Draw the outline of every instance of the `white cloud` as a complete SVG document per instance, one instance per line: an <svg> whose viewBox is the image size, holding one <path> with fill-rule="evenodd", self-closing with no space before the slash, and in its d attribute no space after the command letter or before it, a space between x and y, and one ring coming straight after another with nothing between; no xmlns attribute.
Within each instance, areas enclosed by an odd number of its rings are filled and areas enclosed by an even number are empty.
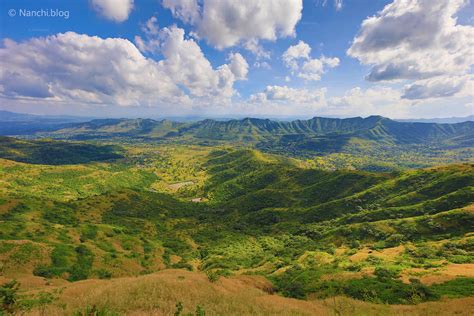
<svg viewBox="0 0 474 316"><path fill-rule="evenodd" d="M238 80L244 80L247 78L248 70L249 67L248 64L241 54L237 53L232 53L229 55L229 59L230 63L229 66L231 71L234 75L237 81Z"/></svg>
<svg viewBox="0 0 474 316"><path fill-rule="evenodd" d="M320 59L313 59L310 57L311 51L311 47L305 42L300 40L296 45L291 46L283 53L282 58L286 66L292 70L292 74L296 74L297 76L306 80L311 80L316 81L321 80L321 76L326 72L325 67L333 68L338 66L340 62L338 58L328 58L322 55Z"/></svg>
<svg viewBox="0 0 474 316"><path fill-rule="evenodd" d="M200 10L197 0L163 0L162 3L163 7L170 9L174 17L178 18L186 23L194 23L199 20Z"/></svg>
<svg viewBox="0 0 474 316"><path fill-rule="evenodd" d="M319 89L315 89L311 90L303 88L293 88L286 86L273 86L267 86L264 91L250 96L250 101L253 102L259 103L266 102L281 102L286 103L305 104L311 104L315 107L320 107L325 105L325 96L326 90L325 88Z"/></svg>
<svg viewBox="0 0 474 316"><path fill-rule="evenodd" d="M471 75L447 77L445 76L422 80L419 80L414 83L405 86L402 98L417 100L418 99L436 98L449 97L464 93L464 94L473 96L474 90L473 80Z"/></svg>
<svg viewBox="0 0 474 316"><path fill-rule="evenodd" d="M155 53L159 51L160 43L159 39L155 38L151 38L147 36L145 39L140 36L136 35L134 38L134 42L137 47L141 52L146 53Z"/></svg>
<svg viewBox="0 0 474 316"><path fill-rule="evenodd" d="M280 37L294 36L295 32L295 26L301 18L303 4L302 0L242 0L238 1L226 0L180 0L176 1L164 0L163 6L171 10L174 16L194 26L196 36L204 39L216 48L221 49L244 43L250 40L275 40Z"/></svg>
<svg viewBox="0 0 474 316"><path fill-rule="evenodd" d="M358 87L347 90L341 95L329 96L326 88L317 89L301 88L296 88L285 86L268 86L261 92L251 95L246 106L241 109L247 111L265 115L275 114L282 115L325 116L333 116L348 117L378 115L393 118L447 117L472 115L473 105L466 102L467 97L451 99L447 102L441 99L410 100L402 97L401 91L388 86L377 85L373 87L365 89Z"/></svg>
<svg viewBox="0 0 474 316"><path fill-rule="evenodd" d="M400 91L397 90L390 87L380 86L366 89L365 90L358 87L346 91L344 95L340 96L332 97L328 99L328 108L327 112L333 115L356 116L382 115L388 117L405 117L409 112L412 102L406 100L402 100Z"/></svg>
<svg viewBox="0 0 474 316"><path fill-rule="evenodd" d="M299 59L304 59L309 60L310 58L311 48L308 44L301 40L295 45L290 46L284 53L283 52L282 58L286 66L294 70L298 70L298 63L297 63Z"/></svg>
<svg viewBox="0 0 474 316"><path fill-rule="evenodd" d="M141 28L144 33L151 36L152 35L158 35L159 31L159 29L158 20L156 16L152 16L152 17L148 19L146 23Z"/></svg>
<svg viewBox="0 0 474 316"><path fill-rule="evenodd" d="M231 62L230 65L225 64L214 70L211 65L202 52L198 44L192 39L184 39L184 30L175 26L169 28L165 28L160 31L161 45L161 51L165 59L159 62L175 83L185 86L193 96L202 97L230 97L234 94L233 83L237 80L245 79L247 72L248 66L244 58L239 54L231 54L229 58Z"/></svg>
<svg viewBox="0 0 474 316"><path fill-rule="evenodd" d="M326 106L326 88L315 89L299 88L295 88L284 85L282 86L275 85L268 86L262 91L251 95L247 101L235 104L233 108L246 115L271 116L314 116L324 110Z"/></svg>
<svg viewBox="0 0 474 316"><path fill-rule="evenodd" d="M323 56L319 59L310 59L302 65L298 74L298 77L302 78L306 80L312 80L317 81L321 79L321 75L325 73L325 67L333 68L339 65L339 58L327 58Z"/></svg>
<svg viewBox="0 0 474 316"><path fill-rule="evenodd" d="M258 61L258 60L252 65L256 68L267 69L267 70L271 69L271 66L268 62L264 61Z"/></svg>
<svg viewBox="0 0 474 316"><path fill-rule="evenodd" d="M380 115L391 118L429 118L473 115L473 107L468 102L473 99L467 95L470 91L466 89L465 93L458 94L454 97L445 99L439 98L412 99L402 98L402 92L391 87L378 85L367 89L363 89L358 87L348 90L341 96L330 97L326 100L328 105L324 110L325 115L350 116L359 116Z"/></svg>
<svg viewBox="0 0 474 316"><path fill-rule="evenodd" d="M406 79L417 80L431 78L437 76L454 76L466 74L474 62L473 54L474 46L474 27L466 25L458 25L455 14L468 2L465 0L395 0L375 16L370 17L363 21L361 28L348 51L348 55L358 59L362 63L373 67L366 78L371 81Z"/></svg>
<svg viewBox="0 0 474 316"><path fill-rule="evenodd" d="M343 0L334 0L334 8L338 11L342 9L343 5ZM324 8L327 4L328 2L328 0L321 0L323 1L319 2Z"/></svg>
<svg viewBox="0 0 474 316"><path fill-rule="evenodd" d="M36 38L20 43L8 40L0 50L0 85L2 94L13 97L48 98L61 101L74 100L79 100L85 103L96 103L126 105L138 105L142 103L150 103L154 100L171 101L184 96L157 63L144 57L130 41L123 39L105 39L69 32L43 38ZM12 83L12 78L19 82L24 82L20 85Z"/></svg>
<svg viewBox="0 0 474 316"><path fill-rule="evenodd" d="M122 22L128 19L130 13L133 8L133 0L90 0L93 8L101 15L110 20L117 22Z"/></svg>
<svg viewBox="0 0 474 316"><path fill-rule="evenodd" d="M264 49L262 45L255 39L250 39L244 43L244 48L249 51L253 53L256 56L257 60L264 59L270 59L271 55L271 52Z"/></svg>
<svg viewBox="0 0 474 316"><path fill-rule="evenodd" d="M158 20L156 16L153 16L147 20L145 24L141 28L142 32L145 34L145 38L138 35L135 36L134 39L135 44L141 52L146 53L155 53L159 52L160 42L158 38L160 28L159 30Z"/></svg>
<svg viewBox="0 0 474 316"><path fill-rule="evenodd" d="M135 44L140 51L144 52L148 51L147 43L145 41L141 36L136 35L134 38L134 40Z"/></svg>
<svg viewBox="0 0 474 316"><path fill-rule="evenodd" d="M131 42L125 39L113 38L103 39L95 36L81 35L71 32L40 38L35 38L19 43L6 39L0 51L0 95L11 98L20 98L40 99L53 102L75 102L90 104L104 104L128 106L159 106L165 104L178 104L185 106L204 99L210 106L214 102L220 102L233 96L234 92L233 85L236 80L242 80L246 78L248 66L244 58L239 54L230 54L229 63L214 69L195 41L184 39L184 30L174 26L160 31L160 50L164 58L158 62L143 56Z"/></svg>

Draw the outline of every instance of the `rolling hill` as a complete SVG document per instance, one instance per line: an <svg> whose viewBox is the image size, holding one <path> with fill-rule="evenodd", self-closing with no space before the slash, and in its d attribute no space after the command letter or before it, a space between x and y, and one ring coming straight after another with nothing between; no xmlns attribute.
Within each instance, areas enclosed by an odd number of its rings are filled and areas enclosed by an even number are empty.
<svg viewBox="0 0 474 316"><path fill-rule="evenodd" d="M426 167L446 163L472 162L474 158L474 122L466 122L451 124L400 122L377 116L371 116L366 118L359 117L346 119L318 118L285 122L251 118L238 120L218 121L209 119L196 122L175 122L167 120L137 119L102 119L79 123L71 123L64 126L59 126L54 130L31 133L29 137L38 138L44 137L67 140L104 140L129 143L140 142L149 142L165 144L195 144L203 146L216 146L229 145L244 148L250 147L265 152L306 159L313 159L317 157L325 157L323 161L316 159L313 165L328 169L349 168L372 171L385 171L401 169Z"/></svg>
<svg viewBox="0 0 474 316"><path fill-rule="evenodd" d="M124 157L117 152L120 149L116 146L102 146L91 144L64 142L45 139L36 141L32 140L21 140L9 137L4 137L0 136L0 158L10 159L14 161L31 163L36 164L49 164L53 165L64 164L78 164L96 161L102 161L118 159Z"/></svg>
<svg viewBox="0 0 474 316"><path fill-rule="evenodd" d="M455 137L474 135L474 122L467 122L452 124L401 122L395 121L379 116L372 116L365 118L358 117L345 119L323 118L317 117L307 120L299 120L288 122L273 121L266 119L247 118L240 120L218 121L208 119L192 123L185 123L173 122L165 120L157 121L149 119L110 119L94 120L89 122L72 124L67 128L59 129L52 135L76 138L87 137L104 137L123 136L149 138L190 138L217 141L229 141L258 142L266 139L301 136L308 138L325 136L330 138L339 137L343 138L354 137L366 140L372 140L396 144L415 144L438 141L454 142Z"/></svg>
<svg viewBox="0 0 474 316"><path fill-rule="evenodd" d="M18 279L23 283L24 297L21 301L35 308L54 308L65 299L47 284L62 284L72 291L84 291L76 281L94 278L104 279L100 284L114 284L123 277L154 273L166 269L182 269L204 273L206 277L187 274L185 278L198 279L204 293L229 282L228 278L257 274L266 278L274 293L299 299L324 299L338 295L375 303L412 304L438 300L443 297L472 297L474 277L470 271L474 261L473 242L474 164L456 164L397 172L368 172L353 170L319 171L300 160L250 149L143 143L121 144L122 159L74 164L74 156L70 156L71 163L52 164L46 157L21 148L64 146L69 142L43 141L27 142L7 139L27 157L31 155L35 164L0 159L0 256L4 280ZM182 300L188 309L199 305L211 310L221 310L204 296L198 296L191 302L177 295L167 301L160 297L158 310L168 311ZM113 309L113 305L99 304L89 297L79 303L69 302L68 310L86 308L85 303ZM51 303L45 303L36 297L38 287L50 295ZM139 278L145 285L156 276ZM120 312L128 310L122 305Z"/></svg>

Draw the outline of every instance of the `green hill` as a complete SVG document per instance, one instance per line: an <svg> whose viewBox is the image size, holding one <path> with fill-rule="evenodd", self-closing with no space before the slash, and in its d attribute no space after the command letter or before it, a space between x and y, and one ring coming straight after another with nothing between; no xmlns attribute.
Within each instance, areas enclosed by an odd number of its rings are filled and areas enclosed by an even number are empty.
<svg viewBox="0 0 474 316"><path fill-rule="evenodd" d="M109 119L95 120L84 123L71 124L69 128L59 130L54 133L59 136L82 137L89 136L116 136L170 138L190 137L203 140L256 142L272 139L278 140L283 137L301 137L309 139L323 136L333 139L354 137L366 140L373 140L398 144L419 144L423 142L445 141L455 143L455 138L463 136L472 136L474 132L474 122L468 122L449 124L400 122L377 116L371 116L366 118L359 118L337 119L316 117L308 120L299 120L288 122L273 121L266 119L247 118L241 120L217 121L209 119L193 123L181 123L164 120L158 121L147 119ZM472 145L471 142L463 145Z"/></svg>
<svg viewBox="0 0 474 316"><path fill-rule="evenodd" d="M251 147L265 152L300 158L312 159L316 156L327 157L325 166L318 161L315 165L324 168L334 168L338 169L342 166L371 171L385 171L398 169L425 167L445 163L472 162L474 158L473 148L474 130L474 122L467 122L452 124L401 122L395 121L379 116L371 116L366 118L333 119L316 117L308 120L299 120L288 122L273 121L266 119L247 118L240 120L218 121L208 119L203 121L182 123L165 120L157 121L149 119L104 119L81 123L75 123L52 132L43 132L38 135L62 139L91 140L100 140L105 139L125 142L150 141L168 144L196 144L206 146L230 145L245 148Z"/></svg>
<svg viewBox="0 0 474 316"><path fill-rule="evenodd" d="M469 296L472 283L469 267L474 261L473 238L474 164L456 164L400 172L378 173L344 170L329 171L313 169L303 161L247 149L211 148L143 143L123 146L123 159L95 164L63 165L36 165L0 159L0 174L3 185L0 191L0 256L3 274L8 278L45 278L54 282L62 280L74 281L91 278L111 278L150 273L168 268L204 271L213 282L221 276L248 274L259 274L270 280L279 294L299 298L341 295L374 302L405 304L434 300L447 295ZM49 148L51 141L23 141L6 139L21 149L24 156L36 162L35 146ZM78 146L86 143L52 142L59 146ZM466 279L453 277L452 270ZM438 280L435 287L430 281Z"/></svg>
<svg viewBox="0 0 474 316"><path fill-rule="evenodd" d="M16 161L37 164L49 164L53 165L68 164L78 164L99 161L104 161L117 159L123 157L118 151L118 146L108 146L80 143L76 143L56 141L46 139L40 140L21 140L9 137L0 137L0 158L8 159Z"/></svg>

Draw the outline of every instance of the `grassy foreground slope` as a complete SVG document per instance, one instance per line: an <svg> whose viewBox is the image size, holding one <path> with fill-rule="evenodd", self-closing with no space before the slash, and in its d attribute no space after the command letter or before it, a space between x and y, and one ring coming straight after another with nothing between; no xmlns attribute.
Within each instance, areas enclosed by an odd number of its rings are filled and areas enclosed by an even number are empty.
<svg viewBox="0 0 474 316"><path fill-rule="evenodd" d="M359 301L344 297L339 297L323 300L300 300L273 295L274 288L271 283L259 276L241 275L230 277L223 277L214 282L210 282L205 274L180 270L166 270L145 276L119 278L108 280L87 280L70 284L52 285L45 286L49 289L51 303L41 303L27 311L25 315L62 315L66 314L89 315L94 311L101 315L174 315L179 310L181 315L193 314L218 315L356 315L464 315L468 316L474 307L474 298L463 298L440 302L431 302L408 306L400 305L382 305ZM41 295L35 290L21 292L20 296L33 296L39 302Z"/></svg>
<svg viewBox="0 0 474 316"><path fill-rule="evenodd" d="M213 282L226 282L225 276L259 275L271 280L273 291L293 298L322 299L341 295L375 303L411 304L451 297L474 296L474 212L474 164L459 164L402 172L380 173L341 170L332 172L312 169L305 162L250 150L239 150L186 146L167 146L137 144L123 149L124 159L75 165L29 164L0 159L0 271L6 280L17 278L25 290L45 291L51 295L62 286L81 294L80 284L96 284L91 281L72 282L93 278L113 280L97 282L110 290L116 290L115 278L148 274L171 268L205 272L208 278L201 285L206 289ZM69 310L94 303L94 296L65 307ZM194 309L198 304L217 305L206 300L186 303L186 308ZM178 296L172 296L165 305L168 312L177 302ZM53 302L65 302L70 299L59 296ZM300 301L287 300L285 309ZM244 307L234 306L235 310L245 313ZM153 304L147 306L161 310ZM146 283L147 277L139 277Z"/></svg>

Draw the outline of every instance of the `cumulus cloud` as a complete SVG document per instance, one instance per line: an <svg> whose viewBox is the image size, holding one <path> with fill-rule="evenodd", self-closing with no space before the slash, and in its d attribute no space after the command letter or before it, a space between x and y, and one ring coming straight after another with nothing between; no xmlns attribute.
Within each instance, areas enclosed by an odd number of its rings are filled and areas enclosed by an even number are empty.
<svg viewBox="0 0 474 316"><path fill-rule="evenodd" d="M262 91L251 95L245 105L239 104L235 107L244 110L248 113L256 113L260 115L266 115L278 113L277 115L320 116L333 116L348 117L378 115L393 118L447 117L452 116L464 116L472 114L473 106L469 101L469 97L460 98L456 97L448 100L431 98L427 99L412 100L402 97L402 91L389 86L378 85L365 89L359 87L351 88L339 95L331 96L326 88L316 89L302 88L283 86L268 86Z"/></svg>
<svg viewBox="0 0 474 316"><path fill-rule="evenodd" d="M292 74L295 74L299 77L308 80L318 81L325 72L327 67L332 68L337 67L340 61L337 57L333 58L328 58L322 55L320 59L310 57L311 51L311 47L305 42L300 40L296 45L291 46L283 53L282 58L286 66L292 70Z"/></svg>
<svg viewBox="0 0 474 316"><path fill-rule="evenodd" d="M406 79L416 80L432 78L438 76L456 76L466 74L473 63L474 37L474 27L467 25L457 25L456 14L467 2L466 0L395 0L375 16L370 17L363 21L361 28L348 51L348 55L358 59L361 63L372 66L367 78L371 81Z"/></svg>
<svg viewBox="0 0 474 316"><path fill-rule="evenodd" d="M192 39L184 39L184 30L175 26L169 28L165 28L160 31L160 38L162 42L161 51L165 59L159 62L160 64L177 84L184 85L189 90L192 95L200 97L212 96L216 97L218 96L229 97L234 94L233 83L237 80L245 79L248 71L248 65L244 58L238 53L229 55L230 64L223 65L214 70L209 60L205 57L197 43Z"/></svg>
<svg viewBox="0 0 474 316"><path fill-rule="evenodd" d="M271 52L264 49L262 45L255 39L251 39L247 41L246 41L244 45L245 49L251 52L256 56L257 60L266 59L270 59L271 57Z"/></svg>
<svg viewBox="0 0 474 316"><path fill-rule="evenodd" d="M159 31L159 29L158 20L156 16L153 16L147 20L145 24L141 28L144 33L151 36L154 35L158 35Z"/></svg>
<svg viewBox="0 0 474 316"><path fill-rule="evenodd" d="M231 53L228 58L230 62L229 67L231 71L234 75L237 81L238 80L244 80L247 78L248 70L249 67L247 62L240 53Z"/></svg>
<svg viewBox="0 0 474 316"><path fill-rule="evenodd" d="M219 49L226 48L252 40L275 40L280 37L294 36L295 32L295 26L301 18L303 5L302 0L275 0L271 1L261 0L242 0L238 1L224 0L180 0L176 1L164 0L163 6L171 10L174 16L194 26L194 33L197 37L206 39L208 43Z"/></svg>
<svg viewBox="0 0 474 316"><path fill-rule="evenodd" d="M152 17L148 19L144 25L140 28L145 35L144 39L142 36L136 35L134 39L135 44L140 51L144 53L155 53L159 51L160 42L158 38L160 28L159 30L158 20L156 16L152 16Z"/></svg>
<svg viewBox="0 0 474 316"><path fill-rule="evenodd" d="M438 77L430 79L420 80L405 86L402 98L415 100L419 99L436 98L449 97L463 93L472 95L474 86L472 76L468 75L463 76L445 77Z"/></svg>
<svg viewBox="0 0 474 316"><path fill-rule="evenodd" d="M133 8L133 0L90 0L92 6L98 13L106 18L115 22L122 22L128 19L129 14Z"/></svg>
<svg viewBox="0 0 474 316"><path fill-rule="evenodd" d="M295 45L290 46L284 53L283 52L282 58L286 66L294 70L298 70L298 60L303 59L309 60L310 58L311 48L308 44L301 40Z"/></svg>
<svg viewBox="0 0 474 316"><path fill-rule="evenodd" d="M335 115L356 116L381 115L389 117L406 117L410 110L412 103L408 100L401 99L401 94L399 90L384 86L376 86L376 87L365 89L358 87L353 88L347 91L341 96L332 97L328 99L328 113Z"/></svg>
<svg viewBox="0 0 474 316"><path fill-rule="evenodd" d="M261 92L250 96L250 101L255 103L274 102L278 102L298 104L311 104L316 107L320 107L325 105L325 96L326 90L325 88L319 89L315 89L311 90L303 88L293 88L286 86L268 86Z"/></svg>
<svg viewBox="0 0 474 316"><path fill-rule="evenodd" d="M205 57L196 42L184 39L184 30L175 26L160 30L160 49L164 58L158 62L142 55L135 45L126 39L112 38L103 39L96 36L81 35L71 32L40 38L35 38L22 42L5 40L0 52L0 95L16 98L32 98L56 101L108 104L127 106L134 105L158 105L168 103L185 105L200 98L210 101L231 97L234 93L233 85L236 80L242 80L246 78L248 66L244 58L239 54L229 55L229 64L225 64L215 69Z"/></svg>
<svg viewBox="0 0 474 316"><path fill-rule="evenodd" d="M157 64L153 61L144 57L130 41L123 39L105 39L68 32L44 38L36 38L19 43L10 40L4 41L4 47L0 49L0 87L2 94L10 96L43 98L47 97L65 101L70 100L80 100L86 103L97 103L127 105L137 105L142 102L151 102L155 97L167 101L184 96L176 86ZM22 85L12 84L10 79L15 77L15 81L23 81Z"/></svg>
<svg viewBox="0 0 474 316"><path fill-rule="evenodd" d="M163 0L162 4L164 8L170 9L174 17L178 18L184 22L193 24L199 20L200 16L200 8L198 4L197 0Z"/></svg>

